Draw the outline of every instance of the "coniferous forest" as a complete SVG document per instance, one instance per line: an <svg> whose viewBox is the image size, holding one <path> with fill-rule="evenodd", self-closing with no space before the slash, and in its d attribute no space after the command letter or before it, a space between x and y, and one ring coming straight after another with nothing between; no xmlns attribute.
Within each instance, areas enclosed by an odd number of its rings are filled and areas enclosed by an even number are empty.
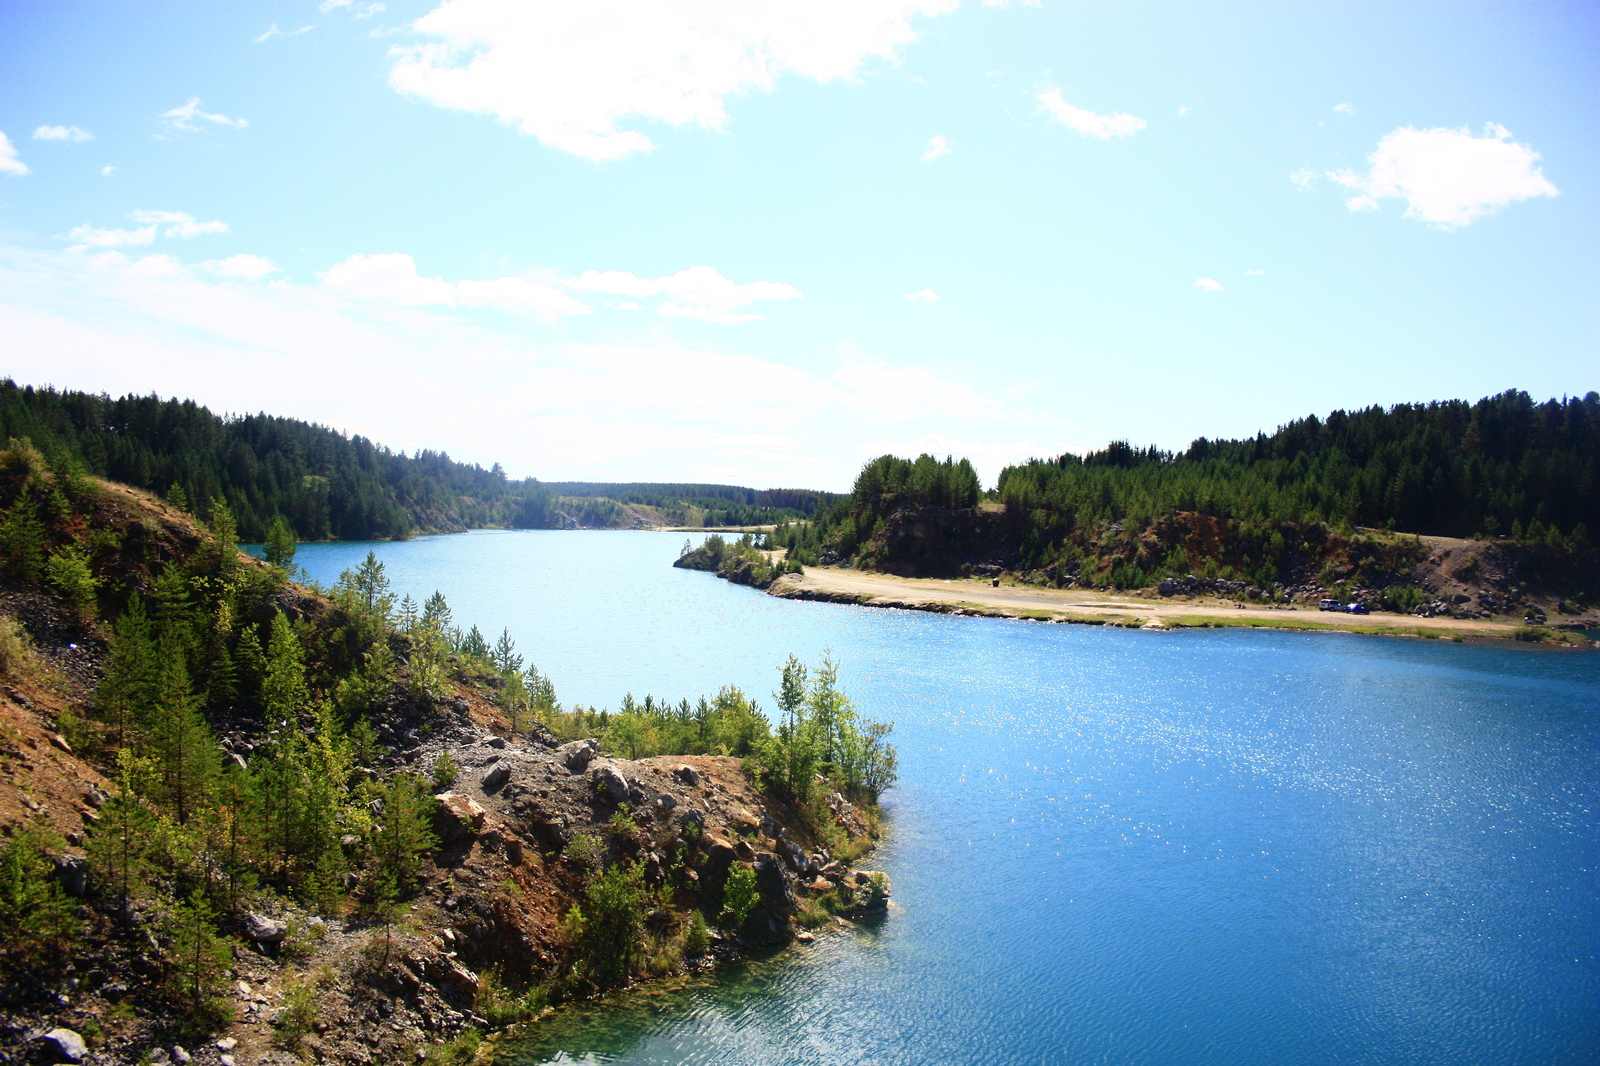
<svg viewBox="0 0 1600 1066"><path fill-rule="evenodd" d="M814 522L781 525L772 540L799 563L853 559L861 566L913 572L949 571L976 560L1097 577L1120 587L1142 587L1191 572L1217 571L1271 585L1334 554L1364 556L1378 550L1352 540L1352 530L1364 527L1409 534L1507 539L1561 553L1586 550L1600 517L1600 393L1536 403L1525 392L1511 391L1475 402L1449 401L1313 415L1245 440L1196 440L1182 453L1115 442L1102 450L1035 460L1002 470L995 490L981 501L976 477L965 461L881 457L865 465L851 494L822 509ZM1564 581L1557 564L1549 579Z"/></svg>
<svg viewBox="0 0 1600 1066"><path fill-rule="evenodd" d="M809 515L831 495L800 490L757 490L717 485L594 485L578 482L551 486L532 478L511 480L497 463L489 469L456 461L442 451L397 452L367 439L295 419L256 414L223 417L192 401L145 396L120 397L19 385L0 379L0 439L28 439L60 469L72 468L161 495L187 509L224 498L245 541L263 541L275 521L282 518L300 541L398 539L414 533L453 532L471 528L552 528L630 524L623 504L652 505L665 523L715 526L763 523Z"/></svg>

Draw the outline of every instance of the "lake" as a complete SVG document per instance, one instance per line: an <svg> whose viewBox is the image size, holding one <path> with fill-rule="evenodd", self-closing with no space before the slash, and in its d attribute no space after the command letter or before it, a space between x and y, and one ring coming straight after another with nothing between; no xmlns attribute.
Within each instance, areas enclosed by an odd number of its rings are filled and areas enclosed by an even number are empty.
<svg viewBox="0 0 1600 1066"><path fill-rule="evenodd" d="M680 983L567 1010L500 1057L506 1063L929 1064L1576 1064L1600 1062L1600 654L1262 630L1141 631L970 618L781 600L670 565L685 538L662 533L517 531L421 538L406 543L302 545L297 561L324 584L375 549L398 595L446 594L458 625L478 624L491 642L507 627L525 656L551 677L564 704L615 706L624 694L691 698L735 683L771 709L780 663L792 652L811 662L831 648L845 689L867 717L894 720L902 780L886 797L890 836L867 864L892 875L895 906L886 920Z"/></svg>

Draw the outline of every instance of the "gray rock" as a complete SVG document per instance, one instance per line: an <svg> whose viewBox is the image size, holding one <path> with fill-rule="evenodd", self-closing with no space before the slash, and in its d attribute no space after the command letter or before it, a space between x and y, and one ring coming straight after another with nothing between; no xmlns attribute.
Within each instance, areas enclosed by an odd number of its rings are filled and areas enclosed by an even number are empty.
<svg viewBox="0 0 1600 1066"><path fill-rule="evenodd" d="M683 783L692 787L698 786L700 782L700 775L693 767L686 765L680 765L672 771L673 775Z"/></svg>
<svg viewBox="0 0 1600 1066"><path fill-rule="evenodd" d="M756 857L755 864L756 884L762 903L777 916L784 917L794 913L798 908L798 901L780 860L775 855L764 853Z"/></svg>
<svg viewBox="0 0 1600 1066"><path fill-rule="evenodd" d="M658 797L657 802L663 811L670 812L675 806L677 801L672 795L664 793Z"/></svg>
<svg viewBox="0 0 1600 1066"><path fill-rule="evenodd" d="M54 1028L36 1038L38 1043L44 1046L45 1050L55 1056L57 1062L81 1063L88 1052L87 1046L82 1036L73 1030L61 1028Z"/></svg>
<svg viewBox="0 0 1600 1066"><path fill-rule="evenodd" d="M180 1066L188 1066L192 1061L192 1057L190 1053L181 1046L175 1045L171 1049L171 1055L172 1061Z"/></svg>
<svg viewBox="0 0 1600 1066"><path fill-rule="evenodd" d="M620 802L628 798L630 786L625 777L611 764L600 764L590 769L590 778L593 786L603 791L615 801Z"/></svg>
<svg viewBox="0 0 1600 1066"><path fill-rule="evenodd" d="M593 739L585 739L567 743L555 749L555 754L559 757L570 772L575 773L583 772L592 760L600 754L599 744Z"/></svg>
<svg viewBox="0 0 1600 1066"><path fill-rule="evenodd" d="M237 1045L237 1039L230 1037L226 1037L216 1041L214 1046L219 1050L225 1052L232 1051Z"/></svg>
<svg viewBox="0 0 1600 1066"><path fill-rule="evenodd" d="M244 923L246 936L250 939L265 944L274 944L282 942L287 934L287 923L269 917L258 913L251 913L246 916Z"/></svg>
<svg viewBox="0 0 1600 1066"><path fill-rule="evenodd" d="M505 785L511 778L511 768L509 764L504 762L499 762L486 772L480 782L480 786L484 792L493 792Z"/></svg>
<svg viewBox="0 0 1600 1066"><path fill-rule="evenodd" d="M86 859L73 856L64 855L52 857L55 876L68 896L81 897L87 892L89 874L89 865Z"/></svg>

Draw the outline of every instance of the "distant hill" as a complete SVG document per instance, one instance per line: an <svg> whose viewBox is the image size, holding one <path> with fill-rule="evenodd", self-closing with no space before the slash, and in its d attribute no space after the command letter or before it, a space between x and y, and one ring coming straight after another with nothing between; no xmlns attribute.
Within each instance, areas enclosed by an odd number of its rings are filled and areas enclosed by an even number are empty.
<svg viewBox="0 0 1600 1066"><path fill-rule="evenodd" d="M0 440L29 438L59 470L71 468L165 496L203 516L216 498L226 499L244 540L260 541L276 517L286 518L300 540L371 540L479 528L608 528L653 524L717 526L766 523L807 516L833 496L804 490L761 490L719 485L547 483L509 479L498 463L489 469L456 461L444 452L423 450L410 454L320 425L265 413L221 416L190 400L131 395L122 397L20 385L0 379Z"/></svg>

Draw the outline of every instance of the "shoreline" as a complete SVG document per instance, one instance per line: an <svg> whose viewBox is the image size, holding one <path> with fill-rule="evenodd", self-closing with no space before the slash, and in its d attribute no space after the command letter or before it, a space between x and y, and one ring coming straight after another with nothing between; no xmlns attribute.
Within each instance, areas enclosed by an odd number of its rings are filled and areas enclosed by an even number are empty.
<svg viewBox="0 0 1600 1066"><path fill-rule="evenodd" d="M780 598L922 611L973 617L990 617L1069 624L1106 625L1159 631L1182 628L1265 628L1314 632L1340 632L1425 639L1512 641L1522 622L1441 617L1424 618L1380 613L1359 616L1334 614L1300 606L1242 606L1214 597L1145 597L1126 593L1053 589L1012 585L992 586L987 579L955 578L913 578L828 567L807 567L803 575L786 574L765 591ZM1546 625L1560 640L1537 642L1559 647L1590 647L1594 644L1580 635Z"/></svg>

